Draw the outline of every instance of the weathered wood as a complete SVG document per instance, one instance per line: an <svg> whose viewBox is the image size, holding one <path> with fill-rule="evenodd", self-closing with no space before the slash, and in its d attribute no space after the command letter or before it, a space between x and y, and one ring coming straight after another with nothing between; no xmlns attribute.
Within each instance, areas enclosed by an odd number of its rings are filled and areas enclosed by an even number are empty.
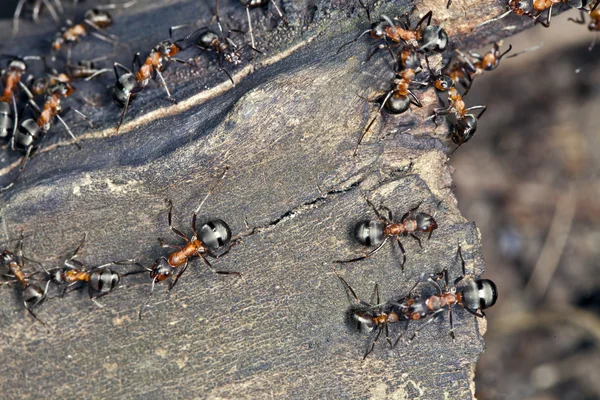
<svg viewBox="0 0 600 400"><path fill-rule="evenodd" d="M158 285L141 322L136 315L151 286L147 275L125 278L125 287L101 299L104 309L93 305L84 291L49 300L36 311L50 327L49 332L24 313L19 288L1 287L0 382L3 397L248 398L279 397L302 398L473 398L472 368L484 346L485 323L461 311L455 313L456 341L449 338L447 321L431 324L412 345L385 351L383 338L366 361L361 360L369 338L349 333L342 320L349 303L330 261L355 255L362 250L348 235L355 222L372 214L363 197L384 203L399 215L422 201L421 209L435 214L440 227L421 250L413 239L404 241L408 258L405 274L401 274L398 255L388 247L371 259L338 268L361 297L368 299L377 281L384 299L405 294L422 273L449 268L453 278L461 273L455 246L462 245L469 271L480 274L484 271L478 230L460 215L452 190L445 144L447 131L419 124L438 103L432 91L420 94L424 107L399 116L383 115L372 132L399 132L378 143L375 133L367 136L356 160L352 156L358 137L377 109L364 100L387 86L392 73L385 56L361 66L372 45L364 39L337 55L337 48L367 27L365 15L351 3L284 1L284 10L292 26L268 29L277 19L260 10L251 12L259 43L269 54L256 57L254 74L247 65L235 72L235 89L213 63L199 72L177 66L165 77L179 105L170 105L161 87L152 84L134 102L118 135L113 128L120 114L106 89L114 80L110 75L76 88L106 105L102 108L81 105L94 122L94 130L70 117L84 149L56 145L63 133L54 127L42 151L32 160L15 188L0 194L0 213L13 237L23 230L27 254L53 268L75 248L86 231L89 241L80 258L90 265L134 257L146 265L167 251L160 248L156 237L179 243L167 226L166 197L174 201L174 225L189 234L192 211L227 164L231 172L201 210L201 222L218 216L229 223L234 233L247 232L245 221L258 230L213 264L220 269L242 272L243 278L213 275L196 259L169 295L164 284ZM134 51L147 51L167 34L168 27L202 17L201 26L210 22L212 5L193 1L142 4L119 13L112 31L132 48L113 57L128 66ZM489 31L516 22L513 18L486 29L488 36L467 36L468 28L502 11L500 6L457 0L448 12L443 1L418 3L420 14L431 8L459 44L482 44L498 38ZM23 35L13 42L10 53L42 53L49 26L37 26L28 35L22 25ZM236 2L222 2L220 15L234 26L245 27L245 9ZM73 59L97 57L99 47L109 52L112 46L89 39L79 45ZM3 151L1 183L6 184L15 173L16 157ZM396 16L409 10L409 1L385 4L385 13ZM1 32L10 32L4 21Z"/></svg>

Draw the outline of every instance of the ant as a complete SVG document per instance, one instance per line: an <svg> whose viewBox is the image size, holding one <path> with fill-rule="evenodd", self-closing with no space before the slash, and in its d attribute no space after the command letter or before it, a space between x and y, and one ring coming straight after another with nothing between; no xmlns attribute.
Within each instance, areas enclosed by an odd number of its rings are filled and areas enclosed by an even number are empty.
<svg viewBox="0 0 600 400"><path fill-rule="evenodd" d="M162 41L153 48L142 65L141 57L139 52L135 54L132 64L132 68L134 71L137 63L138 70L134 73L122 64L115 62L113 66L116 79L117 80L112 90L113 101L121 108L123 108L120 119L116 128L118 132L130 103L136 96L139 93L145 89L151 79L160 78L161 83L167 94L168 100L175 104L178 102L173 98L163 77L162 74L172 62L176 62L189 65L195 67L187 61L173 57L185 49L179 43L187 40L198 31L195 31L184 38L174 41L172 39L172 32L179 27L172 27L168 30L170 39ZM108 70L101 70L86 78L87 81ZM126 72L119 76L119 69Z"/></svg>
<svg viewBox="0 0 600 400"><path fill-rule="evenodd" d="M438 226L433 216L422 212L414 214L419 207L420 203L403 215L399 223L394 223L392 211L383 205L379 206L382 210L387 211L387 216L381 214L379 210L373 205L369 199L365 200L374 211L378 218L377 220L367 220L361 221L356 225L354 234L359 243L365 246L377 246L372 251L359 257L348 260L337 260L332 262L337 263L347 263L359 261L368 258L380 250L387 242L391 238L395 238L402 253L403 257L401 266L403 273L406 260L406 253L400 237L409 235L417 241L422 249L421 239L416 236L416 233L421 232L429 233L428 240L434 231Z"/></svg>
<svg viewBox="0 0 600 400"><path fill-rule="evenodd" d="M490 279L475 279L466 275L465 261L462 255L461 248L459 244L457 253L461 261L463 275L457 278L451 287L449 283L448 271L446 268L440 273L422 277L413 287L407 296L391 303L397 307L398 313L408 320L427 320L424 324L418 328L410 340L414 339L419 331L434 321L437 316L446 311L449 315L450 329L450 336L455 339L452 311L453 307L459 306L478 318L484 318L485 314L483 310L493 306L497 302L498 293L496 285ZM438 293L430 296L413 296L413 291L422 282L430 283L436 288ZM439 279L444 279L445 283L444 289L438 283Z"/></svg>
<svg viewBox="0 0 600 400"><path fill-rule="evenodd" d="M21 78L27 71L26 60L40 60L43 58L36 56L25 56L25 57L10 55L1 55L0 58L9 58L6 68L1 71L0 75L3 79L4 89L0 98L0 139L7 139L9 136L14 137L18 124L18 114L15 94L17 90L17 86L20 86L26 93L29 92L26 86L22 83Z"/></svg>
<svg viewBox="0 0 600 400"><path fill-rule="evenodd" d="M456 88L453 80L443 74L442 76L436 77L434 85L438 91L448 92L448 98L449 104L447 108L443 109L436 109L433 115L425 120L433 119L436 127L438 126L437 119L439 115L446 115L453 114L456 120L452 125L451 138L457 147L451 154L461 146L472 138L476 132L478 119L483 115L487 108L485 105L479 105L466 108L463 97ZM482 109L478 116L468 112L477 109Z"/></svg>
<svg viewBox="0 0 600 400"><path fill-rule="evenodd" d="M250 9L258 8L268 6L269 2L272 3L282 21L287 25L289 25L288 21L274 0L241 0L241 3L245 6L246 10L247 17L249 30L247 31L250 35L251 41L251 46L253 49L256 47L253 32L250 14ZM215 15L218 23L219 21L219 0L216 0L215 9Z"/></svg>
<svg viewBox="0 0 600 400"><path fill-rule="evenodd" d="M190 239L172 225L172 211L173 205L171 199L169 202L168 222L170 230L186 242L184 246L165 244L163 239L158 238L162 248L174 248L176 250L167 257L159 257L150 268L144 268L151 273L152 283L151 296L154 290L155 283L166 280L174 274L177 268L182 267L179 271L170 285L168 290L172 290L181 276L186 270L189 264L189 258L198 256L209 269L216 274L241 276L240 272L216 270L206 258L208 256L217 259L227 253L237 243L231 244L231 228L222 220L218 219L210 221L202 225L198 232L196 224L197 215L201 208L218 184L222 182L226 175L229 168L228 165L221 177L212 187L194 212L192 218L192 227L193 235ZM225 246L227 248L218 255L213 252ZM139 316L141 320L142 309L149 302L150 296L140 310Z"/></svg>
<svg viewBox="0 0 600 400"><path fill-rule="evenodd" d="M385 331L386 340L392 349L393 347L389 334L389 324L399 322L403 316L393 309L390 303L380 303L380 299L378 285L376 284L374 288L374 292L375 304L370 304L360 299L350 285L335 271L334 272L343 284L347 293L350 293L353 299L353 303L346 314L346 322L349 326L354 327L359 331L366 331L370 332L377 328L377 333L368 347L363 357L363 361L372 352L382 332Z"/></svg>
<svg viewBox="0 0 600 400"><path fill-rule="evenodd" d="M124 274L120 274L108 268L110 265L126 265L137 264L132 260L114 261L106 264L86 269L84 264L76 258L83 247L87 237L87 233L70 258L66 260L63 267L44 272L49 276L50 281L58 285L67 284L61 295L62 298L67 291L80 283L88 283L88 292L90 299L100 307L103 306L95 300L109 293L117 287L122 277L145 272L145 270L128 272Z"/></svg>
<svg viewBox="0 0 600 400"><path fill-rule="evenodd" d="M377 114L369 123L360 136L353 155L356 156L360 145L364 137L383 110L391 114L397 115L403 113L408 110L411 104L422 108L421 102L410 87L416 83L427 87L427 83L416 81L415 79L417 72L420 68L421 62L415 50L410 48L405 48L398 52L399 56L399 67L403 69L396 73L396 77L393 81L393 87L387 94L380 97L374 102L381 103Z"/></svg>
<svg viewBox="0 0 600 400"><path fill-rule="evenodd" d="M72 45L80 41L82 37L89 35L93 36L99 39L110 43L115 44L118 38L112 35L106 36L100 33L102 30L111 26L113 22L111 15L106 11L96 8L88 10L84 15L83 23L75 24L71 20L67 20L67 26L62 27L53 40L51 45L52 51L59 51L65 44ZM90 32L90 28L96 30Z"/></svg>
<svg viewBox="0 0 600 400"><path fill-rule="evenodd" d="M23 299L25 308L32 317L46 327L48 326L41 320L37 316L33 311L34 308L42 303L46 298L49 282L47 282L43 291L38 285L31 283L29 279L25 274L23 270L25 257L23 255L22 245L23 239L23 235L21 235L17 248L14 253L8 250L4 250L0 255L0 261L1 265L6 266L14 278L14 280L10 281L0 282L0 285L18 282L21 284L23 291Z"/></svg>
<svg viewBox="0 0 600 400"><path fill-rule="evenodd" d="M444 74L450 77L453 81L461 84L465 90L462 96L466 96L470 89L476 76L482 75L486 71L492 71L498 67L501 59L512 50L512 45L504 52L500 54L500 45L494 42L492 49L486 53L482 55L475 53L470 53L470 58L459 50L456 50L462 59L460 62L456 63L446 70Z"/></svg>
<svg viewBox="0 0 600 400"><path fill-rule="evenodd" d="M475 29L488 24L502 19L511 14L528 17L534 20L536 24L539 23L548 28L550 25L552 14L552 9L554 5L563 3L567 5L568 7L578 9L583 11L587 11L587 7L593 5L592 10L598 6L598 0L594 5L594 0L508 0L506 7L507 7L507 11L500 15L489 20L483 22L472 28ZM544 23L541 18L540 18L545 11L547 11L546 21Z"/></svg>
<svg viewBox="0 0 600 400"><path fill-rule="evenodd" d="M61 116L72 110L78 114L82 119L87 120L85 115L73 107L62 108L61 100L66 98L72 95L74 88L67 83L63 82L59 82L47 88L43 109L39 108L31 97L28 105L31 105L38 115L36 119L30 118L22 121L11 140L11 150L17 149L25 152L18 173L12 183L0 189L0 191L6 190L14 185L25 167L33 151L35 150L50 128L51 122L55 119L61 122L66 129L68 134L75 140L75 144L80 150L81 148L71 130Z"/></svg>
<svg viewBox="0 0 600 400"><path fill-rule="evenodd" d="M387 42L388 39L397 44L403 43L408 44L419 51L434 52L444 52L448 43L448 36L444 29L440 26L431 25L432 15L432 11L430 11L421 18L413 28L410 27L410 22L408 14L404 14L404 21L398 21L401 26L397 26L387 15L381 15L380 21L376 23L372 23L369 8L360 0L358 1L366 11L371 27L362 33L353 40L344 44L338 49L337 54L347 45L357 42L363 35L370 34L371 38L379 40L384 40L385 43L377 46L369 56L367 61L372 57L374 53L383 48L387 48L394 59L394 56ZM425 27L421 26L427 21Z"/></svg>
<svg viewBox="0 0 600 400"><path fill-rule="evenodd" d="M590 21L588 25L589 31L594 32L600 32L600 8L597 7L600 5L600 0L593 5L589 11ZM581 11L579 19L568 18L569 20L579 24L585 25L584 11ZM591 51L593 48L597 39L596 36L590 45L589 50Z"/></svg>

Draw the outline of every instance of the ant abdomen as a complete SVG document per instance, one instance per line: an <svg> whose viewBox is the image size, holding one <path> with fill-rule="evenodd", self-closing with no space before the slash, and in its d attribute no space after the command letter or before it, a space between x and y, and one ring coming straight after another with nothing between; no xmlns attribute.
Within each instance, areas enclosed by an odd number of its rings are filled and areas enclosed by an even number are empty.
<svg viewBox="0 0 600 400"><path fill-rule="evenodd" d="M103 293L112 291L120 282L120 278L118 274L111 270L107 268L103 268L92 272L90 278L89 284L93 290Z"/></svg>
<svg viewBox="0 0 600 400"><path fill-rule="evenodd" d="M232 235L230 227L222 220L216 219L202 225L198 233L198 239L210 249L215 250L224 246L230 241Z"/></svg>
<svg viewBox="0 0 600 400"><path fill-rule="evenodd" d="M28 308L30 308L40 303L44 300L45 294L43 290L38 286L33 284L29 284L23 291L23 298Z"/></svg>
<svg viewBox="0 0 600 400"><path fill-rule="evenodd" d="M208 30L199 37L198 42L199 45L205 48L210 48L215 40L219 40L219 38L218 34L213 31L209 30Z"/></svg>
<svg viewBox="0 0 600 400"><path fill-rule="evenodd" d="M497 287L494 282L488 279L477 279L479 280L471 281L462 291L463 302L466 307L474 311L481 310L491 307L496 303L498 295Z"/></svg>
<svg viewBox="0 0 600 400"><path fill-rule="evenodd" d="M452 133L452 141L457 144L460 145L464 144L472 138L476 132L477 128L477 119L473 114L468 114L463 117L457 121L454 129Z"/></svg>
<svg viewBox="0 0 600 400"><path fill-rule="evenodd" d="M391 95L386 102L384 106L387 112L391 114L399 114L403 113L409 109L411 102L409 97L404 95L397 96L395 95Z"/></svg>
<svg viewBox="0 0 600 400"><path fill-rule="evenodd" d="M423 45L421 49L426 51L433 52L443 52L446 50L448 43L448 36L446 32L443 28L439 26L429 25L424 29L423 33L423 37L422 41Z"/></svg>
<svg viewBox="0 0 600 400"><path fill-rule="evenodd" d="M355 230L355 236L359 243L365 246L374 246L378 245L383 242L384 238L384 233L385 225L383 222L376 220L365 220L367 221L362 221L357 224Z"/></svg>
<svg viewBox="0 0 600 400"><path fill-rule="evenodd" d="M355 306L351 306L347 311L345 315L345 322L349 329L356 332L369 332L373 330L376 326L374 313L362 307Z"/></svg>
<svg viewBox="0 0 600 400"><path fill-rule="evenodd" d="M11 107L8 103L4 102L0 102L0 140L7 140L12 132L14 128L15 120L14 122L13 111Z"/></svg>

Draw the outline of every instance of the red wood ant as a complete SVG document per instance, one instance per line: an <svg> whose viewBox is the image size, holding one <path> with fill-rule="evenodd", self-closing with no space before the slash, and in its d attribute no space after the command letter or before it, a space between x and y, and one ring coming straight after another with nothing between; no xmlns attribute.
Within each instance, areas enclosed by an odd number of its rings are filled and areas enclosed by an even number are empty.
<svg viewBox="0 0 600 400"><path fill-rule="evenodd" d="M111 15L106 11L95 8L87 11L84 15L83 23L75 24L71 21L67 21L67 26L62 27L60 31L56 35L51 45L52 51L59 51L65 44L72 45L78 42L85 36L90 35L102 40L113 44L117 43L118 38L112 35L106 36L100 33L102 30L111 26L113 22Z"/></svg>
<svg viewBox="0 0 600 400"><path fill-rule="evenodd" d="M77 284L87 283L88 287L88 292L90 299L100 307L103 306L95 300L109 293L117 287L122 277L145 272L146 269L120 274L107 267L115 265L139 265L133 260L114 261L106 264L86 269L85 264L76 259L78 255L85 243L87 235L84 235L83 239L69 259L65 260L63 267L45 271L51 281L58 285L67 284L61 295L62 298L66 292L75 288Z"/></svg>
<svg viewBox="0 0 600 400"><path fill-rule="evenodd" d="M437 316L447 311L449 315L450 329L450 336L455 339L452 312L453 307L459 306L478 318L485 318L484 309L491 307L496 303L498 294L496 285L490 279L475 279L466 275L465 264L460 245L458 247L457 253L461 260L462 270L463 275L457 278L452 286L449 285L448 270L446 269L437 274L422 277L413 287L407 296L398 300L390 302L398 314L409 320L426 320L426 322L416 330L411 340L415 338L418 332L434 321ZM421 282L431 283L439 293L429 296L413 296L413 292ZM438 283L439 279L444 279L445 283L444 289Z"/></svg>
<svg viewBox="0 0 600 400"><path fill-rule="evenodd" d="M117 80L112 90L113 99L116 104L123 109L116 130L118 132L130 103L135 98L137 94L144 90L150 81L158 76L168 96L168 100L175 104L178 102L173 98L163 77L162 74L172 62L176 62L189 65L193 67L195 66L186 61L174 56L185 49L179 43L187 40L199 30L193 32L185 38L174 41L172 39L172 32L179 27L171 27L169 31L170 39L161 42L152 49L142 65L140 53L136 53L133 60L133 70L137 64L138 70L133 72L123 65L115 62L113 67L116 79ZM90 80L107 70L101 70L85 79ZM119 76L119 69L126 72Z"/></svg>
<svg viewBox="0 0 600 400"><path fill-rule="evenodd" d="M26 276L24 270L24 259L22 247L23 236L21 235L16 251L14 253L8 250L4 250L0 255L0 261L1 265L6 266L15 280L0 282L0 285L18 282L21 284L23 291L23 299L25 308L32 317L43 325L47 327L45 323L36 316L32 309L41 304L46 298L49 282L47 282L44 291L38 285L31 283L29 277Z"/></svg>
<svg viewBox="0 0 600 400"><path fill-rule="evenodd" d="M350 285L335 271L334 271L344 286L347 293L352 296L353 303L346 315L346 322L350 327L355 328L359 331L373 332L376 328L377 332L367 349L363 357L363 361L372 352L382 332L385 331L386 340L392 349L393 345L390 339L388 324L398 323L403 316L394 310L388 302L381 304L380 299L378 285L375 285L374 292L375 304L368 303L360 299Z"/></svg>
<svg viewBox="0 0 600 400"><path fill-rule="evenodd" d="M101 73L111 71L108 69L98 69L96 65L96 61L107 59L106 55L92 60L82 60L75 64L65 64L64 66L65 72L60 72L46 65L42 76L32 80L30 84L31 92L35 95L43 95L49 87L59 82L70 83L77 80L82 80Z"/></svg>
<svg viewBox="0 0 600 400"><path fill-rule="evenodd" d="M461 57L460 61L452 65L444 71L444 74L450 77L453 81L461 84L465 90L463 94L463 98L470 91L473 81L477 76L481 75L486 71L491 71L497 68L502 58L511 51L512 45L504 52L500 54L500 45L494 42L492 49L486 53L482 55L475 53L471 53L467 56L459 50L456 50Z"/></svg>
<svg viewBox="0 0 600 400"><path fill-rule="evenodd" d="M26 93L30 92L21 80L23 76L27 71L26 60L40 60L42 57L32 56L27 56L23 57L11 55L2 55L0 58L8 58L7 67L0 72L4 85L4 89L0 98L0 140L6 140L10 137L14 137L18 124L18 115L16 99L16 95L17 87L21 87Z"/></svg>
<svg viewBox="0 0 600 400"><path fill-rule="evenodd" d="M402 43L412 47L419 51L433 52L444 52L448 43L448 36L444 29L440 26L431 25L432 15L432 11L430 11L421 18L413 28L410 27L410 22L408 14L404 14L404 21L398 21L399 25L396 25L387 15L382 15L380 21L376 23L372 23L369 9L361 0L358 1L366 11L371 27L362 33L353 40L342 45L337 52L338 53L346 46L356 42L364 35L369 34L373 39L384 40L385 43L377 46L369 56L367 60L371 58L376 51L387 47L393 58L394 56L387 42L389 40L398 44ZM427 21L427 23L423 28L423 23Z"/></svg>
<svg viewBox="0 0 600 400"><path fill-rule="evenodd" d="M170 230L186 242L184 246L164 244L163 239L159 239L161 247L176 249L167 257L159 257L150 268L144 268L149 271L152 279L152 286L150 295L140 309L139 318L141 319L142 309L148 302L154 290L155 283L166 280L174 274L177 268L181 267L168 289L172 290L181 276L187 269L191 257L199 257L212 273L226 275L234 275L241 276L240 272L216 270L206 258L206 255L216 259L226 254L234 244L231 243L231 228L222 220L218 219L210 221L202 225L198 232L196 223L197 215L201 208L218 184L222 182L226 175L229 167L226 167L224 172L220 178L212 187L194 212L192 218L192 227L193 235L190 239L172 225L172 201L169 200L168 222ZM218 255L213 252L225 246L227 248Z"/></svg>
<svg viewBox="0 0 600 400"><path fill-rule="evenodd" d="M38 115L35 119L30 118L22 121L11 139L11 150L19 149L25 153L18 172L13 182L0 189L0 191L6 190L14 185L27 163L33 151L35 150L50 128L53 120L56 119L61 122L66 129L68 134L75 140L75 145L79 148L82 148L76 141L77 140L66 123L61 116L72 110L78 114L82 119L87 120L85 115L72 107L62 108L61 100L67 98L73 93L73 88L67 83L63 82L59 82L47 88L43 109L40 109L31 98L28 104L31 105Z"/></svg>
<svg viewBox="0 0 600 400"><path fill-rule="evenodd" d="M391 238L395 238L403 256L401 266L404 273L404 265L406 261L406 253L400 237L409 235L417 241L422 248L421 240L415 234L419 232L429 233L428 240L434 231L438 226L433 216L425 213L414 213L419 208L420 203L403 215L399 223L394 223L392 211L383 205L379 207L387 212L387 216L381 214L379 210L373 205L369 199L366 199L367 203L371 206L378 218L377 220L369 220L361 221L356 225L355 232L355 237L363 246L377 246L372 251L359 257L348 260L337 260L332 262L337 263L348 263L362 260L371 256L380 250L387 242Z"/></svg>

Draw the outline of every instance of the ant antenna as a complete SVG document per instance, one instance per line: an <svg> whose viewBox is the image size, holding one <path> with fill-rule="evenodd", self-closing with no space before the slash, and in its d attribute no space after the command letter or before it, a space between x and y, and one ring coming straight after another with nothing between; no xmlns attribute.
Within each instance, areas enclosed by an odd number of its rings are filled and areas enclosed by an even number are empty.
<svg viewBox="0 0 600 400"><path fill-rule="evenodd" d="M480 27L488 24L502 19L506 17L513 12L511 11L513 10L509 10L504 13L500 15L499 16L483 22L473 27L471 30L472 31Z"/></svg>
<svg viewBox="0 0 600 400"><path fill-rule="evenodd" d="M197 214L205 202L212 193L215 188L223 181L229 169L229 166L227 165L222 175L219 179L212 187L201 202L197 208L194 212L194 214Z"/></svg>

